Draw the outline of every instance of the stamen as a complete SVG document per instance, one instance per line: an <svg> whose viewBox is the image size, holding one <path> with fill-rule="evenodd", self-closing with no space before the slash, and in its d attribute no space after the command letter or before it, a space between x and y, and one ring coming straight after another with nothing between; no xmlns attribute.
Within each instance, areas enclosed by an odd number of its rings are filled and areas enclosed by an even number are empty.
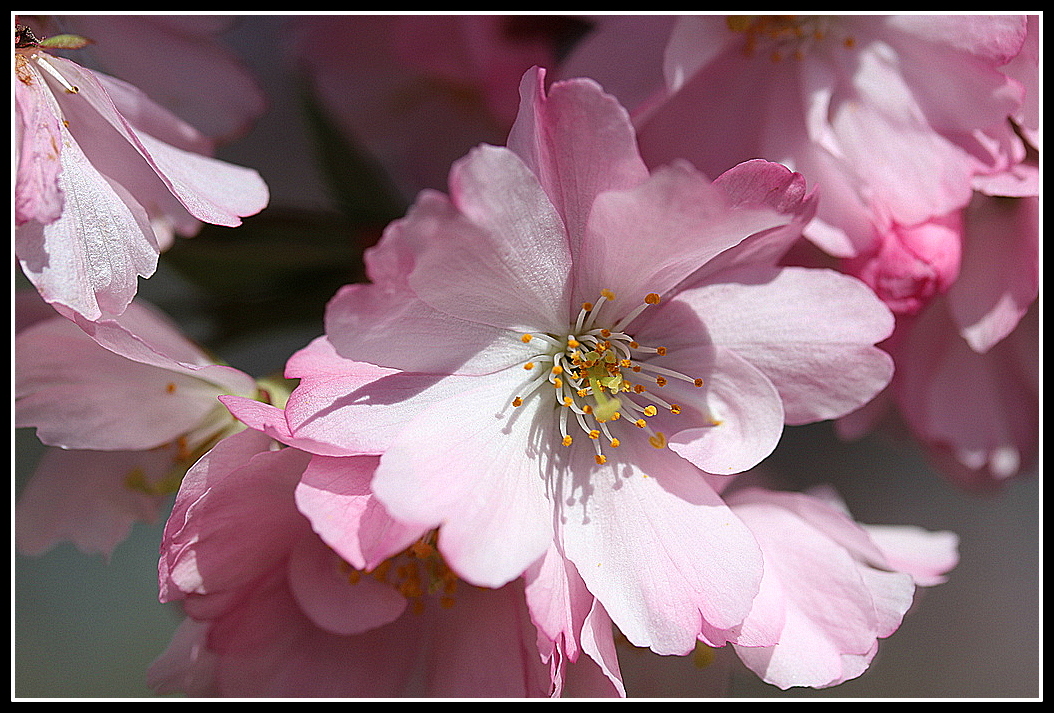
<svg viewBox="0 0 1054 713"><path fill-rule="evenodd" d="M48 62L45 54L37 54L34 58L37 65L46 71L59 81L67 93L75 94L79 92L79 87L71 84L61 75L61 73Z"/></svg>

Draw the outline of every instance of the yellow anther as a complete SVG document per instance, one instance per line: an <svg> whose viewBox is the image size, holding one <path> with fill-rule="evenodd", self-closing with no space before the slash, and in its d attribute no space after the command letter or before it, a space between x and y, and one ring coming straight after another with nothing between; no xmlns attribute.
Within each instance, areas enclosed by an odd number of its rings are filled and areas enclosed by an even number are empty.
<svg viewBox="0 0 1054 713"><path fill-rule="evenodd" d="M676 404L671 404L670 409L671 413L676 414L680 414L681 412L681 408L680 406Z"/></svg>
<svg viewBox="0 0 1054 713"><path fill-rule="evenodd" d="M623 359L619 361L619 366L622 368L629 368L633 365L630 359Z"/></svg>
<svg viewBox="0 0 1054 713"><path fill-rule="evenodd" d="M661 449L665 447L667 443L664 434L661 432L656 432L654 436L649 437L648 441L654 448Z"/></svg>
<svg viewBox="0 0 1054 713"><path fill-rule="evenodd" d="M665 386L668 383L666 378L662 376L657 376L655 380L657 385L661 387Z"/></svg>
<svg viewBox="0 0 1054 713"><path fill-rule="evenodd" d="M517 397L513 399L512 404L514 407L518 407L522 405L523 401L520 397Z"/></svg>
<svg viewBox="0 0 1054 713"><path fill-rule="evenodd" d="M698 387L702 387L704 383L702 379L698 378L694 380L694 386Z"/></svg>
<svg viewBox="0 0 1054 713"><path fill-rule="evenodd" d="M594 429L594 430L589 431L588 434L589 438L593 439L594 440L598 439L600 435L599 431Z"/></svg>
<svg viewBox="0 0 1054 713"><path fill-rule="evenodd" d="M531 334L523 334L521 337L521 341L524 343L529 343L532 339L533 338Z"/></svg>
<svg viewBox="0 0 1054 713"><path fill-rule="evenodd" d="M601 454L597 454L596 456L595 454L595 460L598 465L601 465L605 464L607 460L605 456Z"/></svg>
<svg viewBox="0 0 1054 713"><path fill-rule="evenodd" d="M647 425L646 421L643 419L638 419L633 423L640 428L645 428Z"/></svg>
<svg viewBox="0 0 1054 713"><path fill-rule="evenodd" d="M612 333L609 329L603 328L605 329L601 329L601 336L605 338L606 339L610 337Z"/></svg>
<svg viewBox="0 0 1054 713"><path fill-rule="evenodd" d="M552 374L558 375L562 374L564 370L562 366L558 365L554 365L551 370Z"/></svg>
<svg viewBox="0 0 1054 713"><path fill-rule="evenodd" d="M592 310L594 305L592 303L588 302L584 302L582 305L582 310L588 312Z"/></svg>
<svg viewBox="0 0 1054 713"><path fill-rule="evenodd" d="M587 404L582 407L583 412L586 414L591 414L593 413L593 409L591 405Z"/></svg>
<svg viewBox="0 0 1054 713"><path fill-rule="evenodd" d="M561 389L563 384L563 380L558 377L553 379L553 383L555 388L557 389Z"/></svg>
<svg viewBox="0 0 1054 713"><path fill-rule="evenodd" d="M622 417L621 416L620 412L616 411L612 414L610 421L611 420L618 420Z"/></svg>
<svg viewBox="0 0 1054 713"><path fill-rule="evenodd" d="M610 446L614 448L615 448L619 447L620 443L620 441L616 438L612 438L610 442Z"/></svg>
<svg viewBox="0 0 1054 713"><path fill-rule="evenodd" d="M645 298L645 303L651 305L659 304L661 299L659 295L655 293L649 293Z"/></svg>
<svg viewBox="0 0 1054 713"><path fill-rule="evenodd" d="M656 351L659 356L663 356L667 354L667 350L666 347L661 346L656 348Z"/></svg>
<svg viewBox="0 0 1054 713"><path fill-rule="evenodd" d="M562 445L565 446L569 446L572 444L573 440L571 436L569 435L565 435L562 440Z"/></svg>
<svg viewBox="0 0 1054 713"><path fill-rule="evenodd" d="M579 397L586 397L588 394L588 390L586 389L580 389L576 392Z"/></svg>
<svg viewBox="0 0 1054 713"><path fill-rule="evenodd" d="M532 362L526 362L522 367L526 370L530 370L534 368L534 363Z"/></svg>
<svg viewBox="0 0 1054 713"><path fill-rule="evenodd" d="M615 299L615 294L610 290L605 288L600 291L602 296L606 298L606 299L610 301Z"/></svg>
<svg viewBox="0 0 1054 713"><path fill-rule="evenodd" d="M637 384L633 386L633 391L636 393L643 393L645 392L645 388L643 385Z"/></svg>
<svg viewBox="0 0 1054 713"><path fill-rule="evenodd" d="M563 405L566 407L570 407L573 403L573 399L569 396L564 396L562 400Z"/></svg>
<svg viewBox="0 0 1054 713"><path fill-rule="evenodd" d="M644 415L651 417L657 415L657 408L653 405L647 405L643 410Z"/></svg>
<svg viewBox="0 0 1054 713"><path fill-rule="evenodd" d="M640 344L636 341L632 340L629 342L629 346L634 349L635 349L639 348Z"/></svg>

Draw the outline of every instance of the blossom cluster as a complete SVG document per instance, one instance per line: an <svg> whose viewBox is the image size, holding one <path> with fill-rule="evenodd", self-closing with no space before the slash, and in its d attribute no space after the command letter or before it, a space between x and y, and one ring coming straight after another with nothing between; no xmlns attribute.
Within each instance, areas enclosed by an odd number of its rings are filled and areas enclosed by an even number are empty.
<svg viewBox="0 0 1054 713"><path fill-rule="evenodd" d="M1019 15L793 16L524 15L283 15L282 50L294 58L331 174L366 155L358 182L334 180L349 217L323 250L357 244L317 313L303 307L297 231L325 231L324 221L276 204L260 172L214 157L268 113L267 93L217 38L239 17L85 16L17 17L14 70L14 253L26 286L15 297L14 426L32 428L48 450L17 498L14 534L20 553L39 556L62 542L108 557L138 522L163 522L156 575L160 602L177 606L183 623L143 676L156 693L204 697L441 698L634 697L620 664L630 650L710 662L714 695L726 695L732 666L778 688L828 688L862 676L923 591L955 576L960 540L952 531L858 522L837 492L838 475L819 451L806 464L832 486L789 490L766 470L788 430L828 421L845 440L896 427L925 452L947 487L995 495L1035 471L1039 457L1039 17ZM262 323L286 311L321 331L281 358L281 374L253 374L229 364L137 292L163 261L218 238L211 225L248 237L217 271L243 293L265 283L264 266L295 284ZM150 65L133 44L161 57Z"/></svg>

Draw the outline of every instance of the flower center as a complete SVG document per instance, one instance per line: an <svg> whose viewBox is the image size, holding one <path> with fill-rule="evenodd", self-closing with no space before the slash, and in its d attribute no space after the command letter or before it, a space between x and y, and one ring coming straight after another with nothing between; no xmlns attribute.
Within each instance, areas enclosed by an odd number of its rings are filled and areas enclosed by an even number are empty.
<svg viewBox="0 0 1054 713"><path fill-rule="evenodd" d="M454 604L459 578L447 565L435 547L436 532L432 531L423 536L404 551L384 561L368 573L358 570L341 560L342 568L350 584L357 584L363 576L371 576L377 581L394 587L409 601L411 610L416 614L424 613L426 597L437 598L441 608L451 608Z"/></svg>
<svg viewBox="0 0 1054 713"><path fill-rule="evenodd" d="M609 327L602 314L604 304L616 298L610 290L604 289L596 303L584 303L573 327L564 335L537 333L523 334L522 341L545 346L544 350L533 355L522 367L533 374L511 404L517 408L534 394L548 391L554 395L554 403L559 410L558 420L563 446L570 446L580 431L593 443L596 463L605 464L608 460L601 447L602 440L615 449L622 441L612 433L616 421L631 424L647 433L649 443L657 449L667 446L665 434L652 428L648 421L663 409L673 414L681 413L681 406L667 401L650 390L652 386L663 387L673 378L701 387L704 381L652 363L653 357L667 355L666 347L641 345L624 329L649 306L659 304L660 296L654 293L647 295L644 302Z"/></svg>
<svg viewBox="0 0 1054 713"><path fill-rule="evenodd" d="M727 27L734 32L743 33L746 37L743 52L748 56L752 56L759 51L766 51L773 62L778 62L788 56L800 60L818 43L828 41L831 36L835 34L835 26L831 19L817 16L771 15L752 16L746 15L733 15L726 18ZM837 33L840 43L846 48L853 48L856 44L855 38L847 33Z"/></svg>

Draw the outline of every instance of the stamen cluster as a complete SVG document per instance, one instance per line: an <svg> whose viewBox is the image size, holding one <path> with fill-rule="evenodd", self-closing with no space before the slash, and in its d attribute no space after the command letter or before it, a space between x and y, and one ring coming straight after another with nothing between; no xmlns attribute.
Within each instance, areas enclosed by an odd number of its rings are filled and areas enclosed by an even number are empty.
<svg viewBox="0 0 1054 713"><path fill-rule="evenodd" d="M526 343L539 342L547 346L545 351L533 355L522 367L534 373L519 396L513 399L513 406L518 407L544 386L552 388L559 411L558 421L563 445L568 447L575 441L568 424L573 417L579 428L593 443L596 463L602 465L608 461L600 446L601 436L611 448L618 448L622 442L612 432L614 422L624 420L647 432L649 443L657 449L667 446L664 432L653 430L646 419L656 416L661 408L673 414L681 413L681 405L667 401L648 389L653 385L663 388L672 377L701 387L704 381L652 363L647 358L666 355L666 347L642 345L623 330L649 306L659 304L660 296L654 293L647 295L644 302L609 327L599 327L602 306L616 298L610 290L604 289L596 303L584 303L570 333L561 336L542 333L523 334L522 340Z"/></svg>
<svg viewBox="0 0 1054 713"><path fill-rule="evenodd" d="M356 569L342 560L341 567L350 584L356 584L365 576L370 576L379 582L391 585L409 601L411 611L416 614L422 614L426 605L426 597L437 598L442 609L454 606L459 579L445 562L437 550L435 542L436 533L432 531L419 539L404 551L384 561L368 572Z"/></svg>

